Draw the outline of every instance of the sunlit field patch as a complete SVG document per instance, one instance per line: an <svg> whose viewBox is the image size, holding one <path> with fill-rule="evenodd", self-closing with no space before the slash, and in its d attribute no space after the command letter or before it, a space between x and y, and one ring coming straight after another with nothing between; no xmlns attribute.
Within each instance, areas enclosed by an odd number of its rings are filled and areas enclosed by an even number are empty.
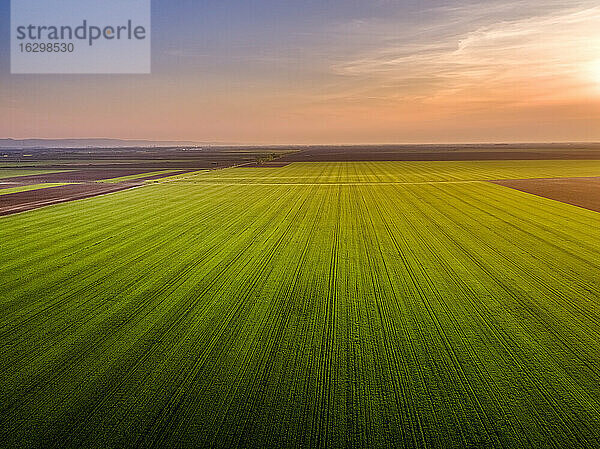
<svg viewBox="0 0 600 449"><path fill-rule="evenodd" d="M514 168L485 163L435 164L372 163L294 164L280 168L231 169L181 177L180 181L158 182L134 189L1 218L0 313L0 441L2 446L113 447L148 446L175 447L592 447L600 437L600 238L597 213L482 181L519 174L568 176L598 174L598 166L541 162Z"/></svg>

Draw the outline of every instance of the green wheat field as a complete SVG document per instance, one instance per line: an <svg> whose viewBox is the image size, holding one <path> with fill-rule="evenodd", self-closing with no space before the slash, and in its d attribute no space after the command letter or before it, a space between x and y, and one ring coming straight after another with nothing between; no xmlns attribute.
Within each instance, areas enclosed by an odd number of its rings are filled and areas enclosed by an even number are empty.
<svg viewBox="0 0 600 449"><path fill-rule="evenodd" d="M464 162L393 162L295 163L281 168L239 168L191 173L158 180L130 190L0 218L0 447L298 447L433 448L592 447L600 441L600 214L493 184L488 179L600 175L600 161L468 161Z"/></svg>

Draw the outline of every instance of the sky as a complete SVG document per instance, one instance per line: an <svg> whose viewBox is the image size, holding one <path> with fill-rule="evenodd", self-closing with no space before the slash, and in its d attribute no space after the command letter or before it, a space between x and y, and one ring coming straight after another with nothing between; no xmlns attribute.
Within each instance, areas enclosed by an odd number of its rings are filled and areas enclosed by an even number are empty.
<svg viewBox="0 0 600 449"><path fill-rule="evenodd" d="M148 75L11 75L9 49L9 1L0 0L0 137L25 138L122 138L160 140L188 140L234 144L315 144L600 141L600 5L597 0L468 1L464 0L289 0L152 0L152 73Z"/></svg>

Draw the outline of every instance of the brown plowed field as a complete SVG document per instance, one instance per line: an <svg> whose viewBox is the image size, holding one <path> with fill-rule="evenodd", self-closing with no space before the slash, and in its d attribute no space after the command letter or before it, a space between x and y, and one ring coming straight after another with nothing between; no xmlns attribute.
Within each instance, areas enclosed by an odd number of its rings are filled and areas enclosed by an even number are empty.
<svg viewBox="0 0 600 449"><path fill-rule="evenodd" d="M133 182L111 184L105 183L91 183L67 185L20 192L4 195L0 195L0 215L7 215L30 210L49 205L101 195L131 188L141 184Z"/></svg>
<svg viewBox="0 0 600 449"><path fill-rule="evenodd" d="M1 162L11 164L18 163L20 168L40 168L40 162L45 169L60 170L75 170L93 169L115 170L126 169L141 170L137 173L169 169L194 170L223 168L235 165L256 163L257 159L274 154L283 154L284 150L258 147L232 147L208 148L192 150L178 147L167 147L163 148L79 148L18 150L0 149Z"/></svg>
<svg viewBox="0 0 600 449"><path fill-rule="evenodd" d="M492 181L493 183L519 190L528 193L562 202L595 211L600 212L600 177L580 177L578 178L555 178L503 180Z"/></svg>
<svg viewBox="0 0 600 449"><path fill-rule="evenodd" d="M458 147L448 146L400 146L396 147L380 146L372 146L370 147L319 147L304 149L294 153L287 154L276 160L277 163L308 162L376 161L455 161L478 160L565 160L569 159L584 160L600 159L600 148L572 148L568 149L549 147L522 148L518 147L501 148L490 146L462 146Z"/></svg>

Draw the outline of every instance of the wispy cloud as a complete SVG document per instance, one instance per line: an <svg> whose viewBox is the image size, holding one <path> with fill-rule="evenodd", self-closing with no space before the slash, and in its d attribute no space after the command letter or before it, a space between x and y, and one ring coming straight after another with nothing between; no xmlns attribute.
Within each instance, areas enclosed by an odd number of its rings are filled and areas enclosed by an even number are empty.
<svg viewBox="0 0 600 449"><path fill-rule="evenodd" d="M349 60L334 64L331 69L335 74L352 79L357 85L362 84L367 91L390 98L420 98L430 101L441 101L467 93L471 101L504 101L514 92L513 101L526 101L550 99L579 94L594 82L591 68L600 58L600 7L584 7L554 11L550 13L509 20L494 19L498 7L489 10L487 19L490 23L459 31L467 25L479 22L485 17L480 10L474 13L477 17L470 16L463 10L453 9L447 19L462 17L463 24L454 24L456 32L420 41L387 43L383 42L381 46Z"/></svg>

